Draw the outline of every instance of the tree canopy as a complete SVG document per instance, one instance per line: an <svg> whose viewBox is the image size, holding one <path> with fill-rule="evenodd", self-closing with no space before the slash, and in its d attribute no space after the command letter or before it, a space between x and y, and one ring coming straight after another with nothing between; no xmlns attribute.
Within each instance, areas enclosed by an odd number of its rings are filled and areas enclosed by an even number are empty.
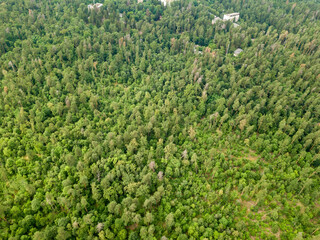
<svg viewBox="0 0 320 240"><path fill-rule="evenodd" d="M138 4L136 0L105 0L100 8L88 8L89 1L3 0L0 5L0 239L257 239L319 239L320 228L320 3L312 0L269 0L200 0L176 1L166 6L155 0L147 0ZM233 12L240 12L239 27L230 21L218 21L212 25L213 17ZM238 47L243 50L237 57L233 53Z"/></svg>

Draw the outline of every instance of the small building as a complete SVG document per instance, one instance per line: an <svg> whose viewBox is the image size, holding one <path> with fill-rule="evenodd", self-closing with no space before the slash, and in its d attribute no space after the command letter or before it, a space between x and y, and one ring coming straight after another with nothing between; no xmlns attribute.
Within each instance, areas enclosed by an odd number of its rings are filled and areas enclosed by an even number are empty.
<svg viewBox="0 0 320 240"><path fill-rule="evenodd" d="M236 23L233 23L234 28L238 28L240 25Z"/></svg>
<svg viewBox="0 0 320 240"><path fill-rule="evenodd" d="M214 16L216 17L212 20L212 24L213 26L216 22L221 21L223 20L219 17Z"/></svg>
<svg viewBox="0 0 320 240"><path fill-rule="evenodd" d="M174 1L176 0L160 0L163 4L164 6L169 5Z"/></svg>
<svg viewBox="0 0 320 240"><path fill-rule="evenodd" d="M238 21L240 17L240 13L233 13L229 14L225 14L223 18L224 21L228 21L228 20L236 22Z"/></svg>
<svg viewBox="0 0 320 240"><path fill-rule="evenodd" d="M244 51L240 48L236 49L234 52L234 56L237 56L242 52Z"/></svg>
<svg viewBox="0 0 320 240"><path fill-rule="evenodd" d="M229 21L235 22L233 24L233 26L236 28L240 26L239 24L235 23L236 22L239 20L239 15L240 17L239 13L234 13L230 14L225 14L222 20L220 17L215 16L215 17L212 21L212 25L213 25L220 21L224 22ZM225 29L226 28L226 24L223 24L222 27L222 29Z"/></svg>
<svg viewBox="0 0 320 240"><path fill-rule="evenodd" d="M96 3L94 4L90 4L88 5L88 9L91 10L96 8L97 9L101 8L101 7L104 5L100 3Z"/></svg>
<svg viewBox="0 0 320 240"><path fill-rule="evenodd" d="M143 0L137 0L137 3L143 3Z"/></svg>

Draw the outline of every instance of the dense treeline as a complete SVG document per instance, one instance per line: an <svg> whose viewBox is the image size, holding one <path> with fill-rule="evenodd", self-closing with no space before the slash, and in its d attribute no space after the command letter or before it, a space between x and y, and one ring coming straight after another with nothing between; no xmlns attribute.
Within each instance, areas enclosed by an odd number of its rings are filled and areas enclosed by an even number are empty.
<svg viewBox="0 0 320 240"><path fill-rule="evenodd" d="M90 2L70 1L6 0L0 4L0 178L0 239L281 239L318 238L320 233L319 171L320 165L320 4L314 1L217 1L177 1L166 7L156 0L138 4L134 1L105 1L100 9L89 10L87 6ZM235 11L240 12L239 28L229 22L211 24L212 18ZM236 58L233 53L238 48L245 50Z"/></svg>

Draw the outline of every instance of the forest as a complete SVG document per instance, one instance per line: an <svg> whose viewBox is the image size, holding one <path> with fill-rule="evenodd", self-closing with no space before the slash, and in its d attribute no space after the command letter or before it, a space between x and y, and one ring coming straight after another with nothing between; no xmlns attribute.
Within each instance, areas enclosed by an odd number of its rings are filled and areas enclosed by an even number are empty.
<svg viewBox="0 0 320 240"><path fill-rule="evenodd" d="M179 0L165 6L159 0L101 0L102 6L89 8L90 0L2 0L0 7L0 239L19 240L67 239L118 240L159 239L164 240L255 239L282 240L320 239L320 1L314 0ZM241 13L237 26L231 21L211 22L216 16L222 18L225 13ZM234 51L240 47L243 51L235 56Z"/></svg>

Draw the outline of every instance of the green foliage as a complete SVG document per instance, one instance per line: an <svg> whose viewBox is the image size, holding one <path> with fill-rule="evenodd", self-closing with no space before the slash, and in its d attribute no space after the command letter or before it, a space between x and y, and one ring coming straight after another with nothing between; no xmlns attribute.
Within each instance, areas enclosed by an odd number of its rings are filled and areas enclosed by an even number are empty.
<svg viewBox="0 0 320 240"><path fill-rule="evenodd" d="M319 193L320 152L320 97L319 93L320 67L320 4L315 1L219 1L176 1L165 7L158 1L104 1L102 8L90 10L84 1L37 1L8 0L0 2L0 239L251 239L287 239L318 238L320 224ZM212 18L227 12L240 12L239 28L230 22L218 22L212 26ZM236 58L232 52L238 48L245 50Z"/></svg>

